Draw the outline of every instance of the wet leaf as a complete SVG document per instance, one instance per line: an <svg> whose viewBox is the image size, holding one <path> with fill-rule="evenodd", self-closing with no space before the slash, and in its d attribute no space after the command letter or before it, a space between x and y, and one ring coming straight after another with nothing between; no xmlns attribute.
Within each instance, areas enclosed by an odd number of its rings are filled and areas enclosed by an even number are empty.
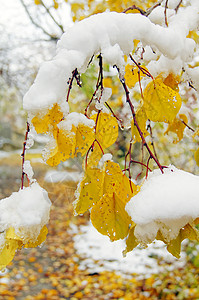
<svg viewBox="0 0 199 300"><path fill-rule="evenodd" d="M153 81L150 82L147 86L144 91L144 101L143 106L145 110L147 117L152 121L157 122L161 122L172 123L175 118L177 114L180 109L182 102L181 98L178 92L175 91L171 88L163 83L161 78L158 78Z"/></svg>

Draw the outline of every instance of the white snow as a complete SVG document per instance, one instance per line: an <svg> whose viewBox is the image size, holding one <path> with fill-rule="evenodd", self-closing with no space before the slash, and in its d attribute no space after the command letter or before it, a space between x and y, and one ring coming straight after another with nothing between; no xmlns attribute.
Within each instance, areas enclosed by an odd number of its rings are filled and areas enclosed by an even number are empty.
<svg viewBox="0 0 199 300"><path fill-rule="evenodd" d="M154 239L159 229L168 241L175 238L178 234L180 229L188 223L193 222L199 215L199 176L194 175L192 174L178 169L171 165L169 168L164 169L164 174L162 174L160 170L154 170L145 181L141 188L141 191L136 195L127 203L126 208L127 213L131 216L132 221L136 223L135 232L136 239L145 245Z"/></svg>
<svg viewBox="0 0 199 300"><path fill-rule="evenodd" d="M62 36L57 46L57 53L53 60L43 63L39 71L34 83L24 97L24 108L30 112L37 111L41 109L48 109L52 104L56 102L60 103L64 101L67 89L67 82L73 71L76 67L80 73L85 71L92 56L99 53L104 53L107 62L111 64L117 64L121 67L124 53L128 55L133 49L134 45L133 40L136 39L140 40L144 46L149 45L161 54L167 57L168 59L173 60L178 56L181 61L181 66L190 60L194 52L195 42L187 37L189 31L197 27L199 22L199 6L197 2L192 1L192 5L186 7L170 18L170 22L168 28L152 23L148 18L139 14L128 14L111 12L94 15L76 24L65 33Z"/></svg>
<svg viewBox="0 0 199 300"><path fill-rule="evenodd" d="M81 176L81 174L77 171L58 171L52 170L54 171L48 171L45 176L44 179L45 181L50 183L65 182L78 182L80 180Z"/></svg>
<svg viewBox="0 0 199 300"><path fill-rule="evenodd" d="M125 258L122 256L122 252L125 248L125 242L122 240L111 242L107 236L102 235L89 223L88 225L80 227L80 232L78 232L78 228L73 224L71 224L71 229L73 233L75 233L74 239L75 243L74 245L77 251L77 254L81 256L81 262L79 268L88 270L90 272L100 272L106 270L114 271L124 275L133 274L131 273L139 274L145 277L164 271L165 269L171 270L177 267L182 267L186 264L184 252L179 260L175 259L172 255L168 253L163 242L157 241L149 245L149 247L145 249L136 248L128 254ZM163 265L165 266L158 265L157 257L170 265Z"/></svg>
<svg viewBox="0 0 199 300"><path fill-rule="evenodd" d="M23 171L27 176L31 184L34 180L33 178L34 174L32 167L30 163L30 161L26 160L24 163L23 167Z"/></svg>
<svg viewBox="0 0 199 300"><path fill-rule="evenodd" d="M91 128L92 128L96 125L95 124L94 120L89 119L84 115L80 113L74 112L73 112L68 115L67 115L66 119L59 123L58 125L59 129L65 130L67 131L71 131L72 129L72 125L73 125L77 128L79 124L87 126Z"/></svg>
<svg viewBox="0 0 199 300"><path fill-rule="evenodd" d="M15 229L16 234L23 238L24 240L33 238L36 239L40 232L43 226L48 222L51 203L51 201L49 200L47 192L42 188L41 188L37 182L35 182L28 187L21 189L17 192L12 193L10 197L5 198L0 201L0 232L4 231L11 227Z"/></svg>

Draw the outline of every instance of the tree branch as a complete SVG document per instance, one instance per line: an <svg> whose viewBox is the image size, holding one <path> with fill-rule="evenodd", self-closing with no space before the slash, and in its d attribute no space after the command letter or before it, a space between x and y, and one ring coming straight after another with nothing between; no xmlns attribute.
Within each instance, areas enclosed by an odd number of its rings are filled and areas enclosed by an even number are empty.
<svg viewBox="0 0 199 300"><path fill-rule="evenodd" d="M25 10L27 14L27 15L32 23L34 25L38 28L42 30L44 34L45 34L50 37L51 40L57 41L60 38L56 36L55 36L50 33L42 26L36 22L35 21L29 11L26 5L23 0L20 0L21 3Z"/></svg>

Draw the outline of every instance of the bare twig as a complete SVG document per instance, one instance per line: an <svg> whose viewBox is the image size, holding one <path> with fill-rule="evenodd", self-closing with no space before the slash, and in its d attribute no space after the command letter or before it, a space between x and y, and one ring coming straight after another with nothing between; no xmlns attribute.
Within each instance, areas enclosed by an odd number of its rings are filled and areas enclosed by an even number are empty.
<svg viewBox="0 0 199 300"><path fill-rule="evenodd" d="M126 101L129 105L133 116L134 124L136 127L138 131L144 146L145 146L148 152L149 152L150 158L152 158L160 169L163 174L163 169L157 158L154 155L150 149L147 143L141 130L137 121L134 107L131 101L129 96L129 92L125 82L125 79L120 76L119 76L125 92L126 96ZM117 67L117 69L119 73L119 69Z"/></svg>
<svg viewBox="0 0 199 300"><path fill-rule="evenodd" d="M154 143L154 139L151 126L150 121L149 119L149 123L147 127L147 131L149 129L150 134L151 138L151 146L152 144L154 154L157 159L158 159L157 154Z"/></svg>
<svg viewBox="0 0 199 300"><path fill-rule="evenodd" d="M79 86L81 87L81 84L78 77L79 73L78 74L77 67L72 73L72 77L70 78L68 82L69 86L66 99L66 101L67 103L69 99L70 91L71 91L74 78L75 78L78 85Z"/></svg>
<svg viewBox="0 0 199 300"><path fill-rule="evenodd" d="M110 111L111 111L112 114L117 120L120 124L121 128L124 128L122 120L117 117L114 112L110 106L107 101L105 103Z"/></svg>
<svg viewBox="0 0 199 300"><path fill-rule="evenodd" d="M182 0L180 0L179 4L176 6L175 11L177 13L179 8L182 3Z"/></svg>
<svg viewBox="0 0 199 300"><path fill-rule="evenodd" d="M25 157L26 145L28 137L28 134L30 130L30 126L28 122L27 123L27 127L25 135L25 139L23 145L23 150L21 155L22 159L22 169L21 184L21 189L23 189L24 185L24 174L25 176L24 169Z"/></svg>
<svg viewBox="0 0 199 300"><path fill-rule="evenodd" d="M166 0L165 5L164 13L165 19L165 24L168 28L167 14L166 14L168 6L168 0Z"/></svg>
<svg viewBox="0 0 199 300"><path fill-rule="evenodd" d="M100 54L98 55L99 61L99 72L97 81L96 86L96 88L86 108L84 113L87 117L87 113L88 109L97 93L98 89L101 88L100 101L103 91L103 68L102 55Z"/></svg>
<svg viewBox="0 0 199 300"><path fill-rule="evenodd" d="M135 61L131 54L129 54L130 59L131 59L141 72L147 76L153 79L154 79L151 73L147 70L142 67L141 66L140 64Z"/></svg>
<svg viewBox="0 0 199 300"><path fill-rule="evenodd" d="M146 12L142 9L139 7L135 5L132 5L132 6L124 10L123 13L125 13L131 10L138 10L141 14L145 16L146 14Z"/></svg>
<svg viewBox="0 0 199 300"><path fill-rule="evenodd" d="M184 121L181 119L179 120L189 129L193 132L195 132L195 130L191 127Z"/></svg>

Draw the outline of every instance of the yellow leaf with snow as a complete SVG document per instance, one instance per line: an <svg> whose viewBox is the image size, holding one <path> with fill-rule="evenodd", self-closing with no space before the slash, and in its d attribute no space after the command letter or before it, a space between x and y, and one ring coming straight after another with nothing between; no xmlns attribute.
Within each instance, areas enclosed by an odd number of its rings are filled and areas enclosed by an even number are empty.
<svg viewBox="0 0 199 300"><path fill-rule="evenodd" d="M175 117L175 118L172 123L168 124L168 127L164 134L169 134L167 133L172 132L176 134L178 138L173 141L174 144L177 143L182 140L183 136L184 130L186 126L183 122L183 120L186 124L188 120L185 114L179 114L179 117Z"/></svg>
<svg viewBox="0 0 199 300"><path fill-rule="evenodd" d="M23 247L28 248L32 247L36 247L45 241L48 231L46 226L44 226L41 230L40 234L39 235L35 241L31 239L27 242L29 243L24 243L24 238L23 238L19 236L15 233L15 229L11 226L6 232L5 243L3 247L0 251L0 270L4 269L12 260L14 257L16 253L17 249L21 249ZM25 238L26 242L28 240L28 236L26 236Z"/></svg>
<svg viewBox="0 0 199 300"><path fill-rule="evenodd" d="M35 129L38 134L41 133L53 132L57 125L63 118L63 114L58 104L56 103L44 116L37 114L31 121Z"/></svg>
<svg viewBox="0 0 199 300"><path fill-rule="evenodd" d="M125 210L126 203L126 199L122 199L118 197L116 193L111 194L105 194L93 207L91 211L91 221L93 225L100 233L104 235L108 235L112 241L125 238L127 236L129 228L129 224L131 223L131 219Z"/></svg>
<svg viewBox="0 0 199 300"><path fill-rule="evenodd" d="M137 111L135 115L136 120L140 129L144 137L146 137L150 134L149 133L146 128L146 123L148 119L145 111L143 107L140 107ZM141 142L142 140L140 136L139 132L134 122L134 118L133 120L132 118L131 125L132 138L134 142Z"/></svg>
<svg viewBox="0 0 199 300"><path fill-rule="evenodd" d="M171 88L163 83L161 78L156 78L155 80L150 82L146 87L144 91L144 99L143 106L145 110L147 117L152 121L157 122L161 122L172 123L175 118L177 114L180 109L182 102L181 98L178 92L175 91Z"/></svg>
<svg viewBox="0 0 199 300"><path fill-rule="evenodd" d="M166 244L167 244L167 250L174 256L179 259L180 258L181 246L182 241L187 238L193 241L199 241L199 232L196 227L192 224L189 223L184 226L184 227L180 229L178 236L174 239L168 242L164 239L164 237L160 231L158 233L156 239L161 240Z"/></svg>
<svg viewBox="0 0 199 300"><path fill-rule="evenodd" d="M116 118L114 117L110 114L101 112L101 113L93 115L91 118L92 119L97 123L96 128L96 139L99 143L101 146L103 150L109 147L113 144L114 144L117 139L118 135L118 124Z"/></svg>

